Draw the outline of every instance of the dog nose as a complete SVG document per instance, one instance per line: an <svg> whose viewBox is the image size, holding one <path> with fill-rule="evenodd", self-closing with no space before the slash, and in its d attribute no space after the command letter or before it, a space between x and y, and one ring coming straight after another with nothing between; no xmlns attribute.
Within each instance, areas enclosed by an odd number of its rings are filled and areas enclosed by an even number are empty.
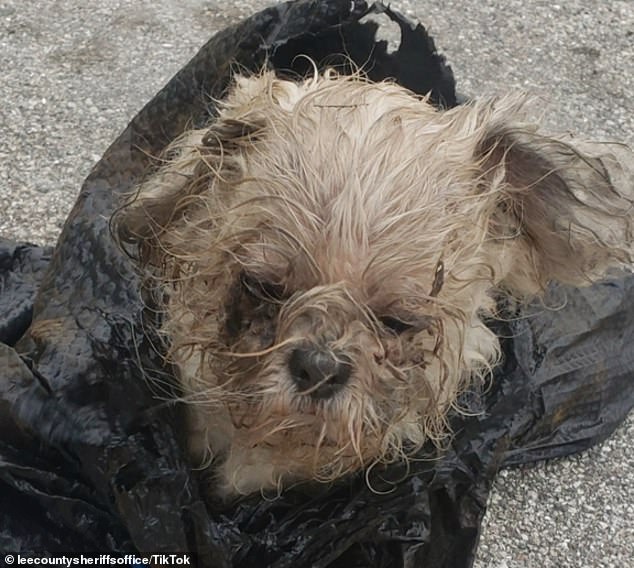
<svg viewBox="0 0 634 568"><path fill-rule="evenodd" d="M305 392L315 399L326 399L331 397L345 385L350 377L352 366L349 358L342 354L316 347L296 348L292 353L289 362L290 373L293 381L300 392Z"/></svg>

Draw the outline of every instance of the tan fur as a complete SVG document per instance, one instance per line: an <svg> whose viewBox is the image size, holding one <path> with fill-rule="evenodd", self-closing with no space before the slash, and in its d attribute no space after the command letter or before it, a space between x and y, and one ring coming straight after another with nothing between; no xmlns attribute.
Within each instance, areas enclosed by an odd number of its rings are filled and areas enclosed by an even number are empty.
<svg viewBox="0 0 634 568"><path fill-rule="evenodd" d="M604 145L581 152L568 142L543 135L524 119L525 95L511 95L441 111L397 85L326 74L295 84L266 73L252 78L238 77L215 120L205 129L184 134L167 152L168 164L147 179L114 220L120 239L138 243L141 264L151 275L166 315L161 329L169 348L168 358L178 366L190 418L190 448L195 462L216 467L216 492L223 497L277 488L302 479L329 481L373 464L405 459L430 439L440 444L447 434L446 417L459 392L486 376L499 357L499 341L482 320L496 315L493 294L508 293L522 297L540 293L551 279L581 286L600 278L609 266L632 263L632 178ZM332 354L344 354L353 367L349 382L331 398L315 400L292 384L288 360L294 348L312 343ZM410 325L392 330L394 319Z"/></svg>

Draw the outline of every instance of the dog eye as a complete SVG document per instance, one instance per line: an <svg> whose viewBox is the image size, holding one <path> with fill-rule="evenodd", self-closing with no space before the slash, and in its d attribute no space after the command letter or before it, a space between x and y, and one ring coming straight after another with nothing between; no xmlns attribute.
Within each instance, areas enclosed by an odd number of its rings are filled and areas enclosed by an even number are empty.
<svg viewBox="0 0 634 568"><path fill-rule="evenodd" d="M285 294L285 291L283 286L260 280L248 274L242 274L240 279L242 286L249 295L259 300L274 301L279 301L283 299Z"/></svg>
<svg viewBox="0 0 634 568"><path fill-rule="evenodd" d="M413 324L408 323L401 320L397 318L390 316L383 316L378 318L382 325L389 329L397 334L401 334L413 328Z"/></svg>

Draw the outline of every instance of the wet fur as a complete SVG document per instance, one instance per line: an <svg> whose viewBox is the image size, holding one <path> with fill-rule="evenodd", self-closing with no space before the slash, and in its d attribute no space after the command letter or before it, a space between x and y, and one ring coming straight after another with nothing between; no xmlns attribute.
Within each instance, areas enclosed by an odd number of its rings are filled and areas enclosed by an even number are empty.
<svg viewBox="0 0 634 568"><path fill-rule="evenodd" d="M632 263L632 177L607 146L587 146L544 135L525 119L526 96L515 94L442 111L397 85L326 74L296 83L266 74L237 78L218 115L205 129L187 132L166 151L164 164L143 182L134 196L112 220L121 241L138 245L139 262L164 313L162 328L170 360L176 364L189 410L190 451L196 464L215 466L214 492L223 497L283 487L299 479L330 481L373 464L405 459L430 439L441 445L448 432L445 419L460 391L485 378L499 359L499 342L482 321L495 316L494 295L507 294L522 298L540 294L551 279L582 286L600 278L608 267ZM293 348L312 342L351 358L354 370L348 385L331 399L317 401L297 390L289 376L288 359Z"/></svg>

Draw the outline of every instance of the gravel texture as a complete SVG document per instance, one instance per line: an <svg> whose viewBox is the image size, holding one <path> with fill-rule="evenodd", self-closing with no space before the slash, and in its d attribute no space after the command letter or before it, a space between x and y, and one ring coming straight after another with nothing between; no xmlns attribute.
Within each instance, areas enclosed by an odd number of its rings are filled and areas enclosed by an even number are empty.
<svg viewBox="0 0 634 568"><path fill-rule="evenodd" d="M0 0L0 97L0 235L40 243L54 242L89 169L142 105L195 53L213 32L269 4L260 0L129 0L89 2L78 0ZM433 2L395 0L393 6L425 23L452 64L461 93L472 96L522 88L540 96L551 128L584 132L592 137L634 141L634 1L568 0L559 4L537 0L458 1ZM634 456L628 448L634 436L634 420L632 416L608 442L580 456L500 473L492 493L478 555L476 568L535 567L622 567L634 565Z"/></svg>

